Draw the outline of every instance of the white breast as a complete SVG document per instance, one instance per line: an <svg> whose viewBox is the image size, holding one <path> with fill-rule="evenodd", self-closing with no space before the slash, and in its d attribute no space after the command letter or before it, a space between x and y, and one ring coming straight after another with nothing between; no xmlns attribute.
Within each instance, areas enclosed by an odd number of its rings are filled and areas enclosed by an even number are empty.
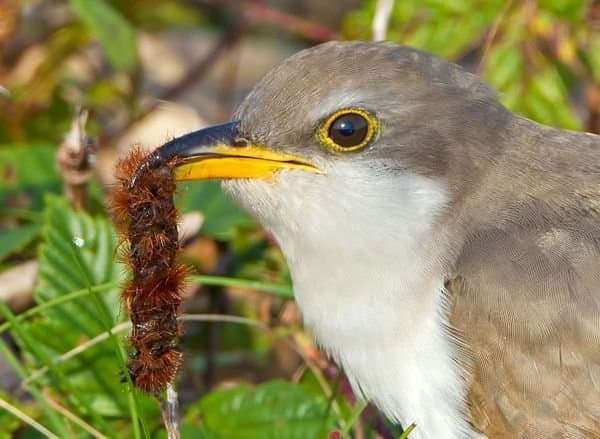
<svg viewBox="0 0 600 439"><path fill-rule="evenodd" d="M436 252L435 236L443 235L432 229L434 215L447 203L443 183L411 174L394 177L364 167L338 163L335 170L324 176L307 175L301 172L289 172L278 177L275 182L251 181L228 182L225 187L274 234L286 257L292 274L296 299L303 313L305 325L313 331L319 343L344 369L357 393L371 400L390 417L406 426L415 421L417 428L410 438L456 438L473 436L464 415L464 373L455 362L455 346L445 328L447 324L443 292L443 273Z"/></svg>

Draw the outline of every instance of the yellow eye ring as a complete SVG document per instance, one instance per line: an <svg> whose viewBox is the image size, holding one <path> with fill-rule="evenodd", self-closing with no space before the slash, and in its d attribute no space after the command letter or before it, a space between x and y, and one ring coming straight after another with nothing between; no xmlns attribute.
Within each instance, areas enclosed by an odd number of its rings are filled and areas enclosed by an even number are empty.
<svg viewBox="0 0 600 439"><path fill-rule="evenodd" d="M338 152L346 152L355 151L363 148L369 144L379 129L379 124L376 118L364 110L354 108L338 110L329 116L323 125L319 128L317 136L319 141L330 150Z"/></svg>

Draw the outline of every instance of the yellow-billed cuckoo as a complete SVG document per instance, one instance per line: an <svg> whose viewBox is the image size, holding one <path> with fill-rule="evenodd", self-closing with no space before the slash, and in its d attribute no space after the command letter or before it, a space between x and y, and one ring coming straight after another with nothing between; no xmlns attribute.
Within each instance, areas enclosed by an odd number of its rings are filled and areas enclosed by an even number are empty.
<svg viewBox="0 0 600 439"><path fill-rule="evenodd" d="M493 91L477 77L427 53L389 43L331 42L298 53L270 72L245 99L229 123L197 131L163 145L153 156L157 162L179 157L178 180L224 178L224 187L275 236L290 266L296 298L306 323L326 351L344 368L355 390L373 401L393 420L418 423L413 438L506 437L600 437L600 137L543 126L509 112L498 102Z"/></svg>

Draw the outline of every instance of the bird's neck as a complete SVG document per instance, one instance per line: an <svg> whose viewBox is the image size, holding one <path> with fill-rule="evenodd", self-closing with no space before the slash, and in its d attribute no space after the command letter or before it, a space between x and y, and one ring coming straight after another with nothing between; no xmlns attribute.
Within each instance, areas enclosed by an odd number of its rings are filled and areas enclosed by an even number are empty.
<svg viewBox="0 0 600 439"><path fill-rule="evenodd" d="M349 205L365 207L351 212L334 200L321 200L314 207L301 202L283 205L283 216L302 219L296 223L264 222L278 240L290 267L296 299L302 311L306 326L312 330L322 346L345 370L355 390L376 403L390 417L406 426L414 421L418 426L414 438L452 438L469 436L470 431L464 415L464 372L458 365L457 348L448 331L443 289L443 232L433 229L436 212L445 202L443 188L426 179L400 183L394 188L412 186L405 194L391 194L392 188L380 187L374 197L391 196L390 200L374 199L366 194L361 204L357 199ZM311 194L306 194L305 200L311 200ZM422 195L413 199L415 193Z"/></svg>
<svg viewBox="0 0 600 439"><path fill-rule="evenodd" d="M369 255L367 249L370 244L366 241L364 249L328 249L321 247L302 252L302 260L290 264L296 298L304 316L306 326L314 332L319 343L344 369L357 393L376 403L392 419L398 421L405 427L414 422L419 426L415 438L448 438L463 437L467 427L464 414L464 396L465 392L464 371L459 368L455 343L448 332L443 291L443 273L431 258L410 252L406 253L386 251L380 247L381 255ZM342 254L353 254L348 259Z"/></svg>

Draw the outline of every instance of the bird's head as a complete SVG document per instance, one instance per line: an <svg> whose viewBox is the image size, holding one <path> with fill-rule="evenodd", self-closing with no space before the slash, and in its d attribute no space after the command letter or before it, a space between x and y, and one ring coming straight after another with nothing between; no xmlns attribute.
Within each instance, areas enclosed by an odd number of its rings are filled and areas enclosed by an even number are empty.
<svg viewBox="0 0 600 439"><path fill-rule="evenodd" d="M159 161L176 159L176 180L223 179L225 188L277 238L290 268L296 297L307 325L332 357L346 369L354 388L371 399L394 419L429 411L431 404L439 408L440 420L430 431L457 430L462 393L452 347L446 346L442 291L447 273L452 270L454 252L460 251L460 224L478 220L460 218L461 207L478 202L477 210L488 212L493 209L478 189L490 183L484 179L507 143L518 142L510 127L513 120L484 82L461 68L423 52L389 43L331 42L300 52L267 74L245 99L229 123L197 131L167 143L155 152ZM416 419L428 428L426 415ZM409 343L397 343L403 337Z"/></svg>
<svg viewBox="0 0 600 439"><path fill-rule="evenodd" d="M311 243L322 248L330 237L339 245L368 234L371 245L395 238L389 234L417 234L431 226L434 216L454 199L456 193L468 182L457 168L475 173L481 161L490 155L481 146L504 118L492 117L490 111L503 112L489 88L474 75L423 52L389 43L331 42L298 53L270 72L244 100L229 123L200 130L169 142L156 151L165 158L179 157L177 180L223 179L225 188L272 232L283 247Z"/></svg>

